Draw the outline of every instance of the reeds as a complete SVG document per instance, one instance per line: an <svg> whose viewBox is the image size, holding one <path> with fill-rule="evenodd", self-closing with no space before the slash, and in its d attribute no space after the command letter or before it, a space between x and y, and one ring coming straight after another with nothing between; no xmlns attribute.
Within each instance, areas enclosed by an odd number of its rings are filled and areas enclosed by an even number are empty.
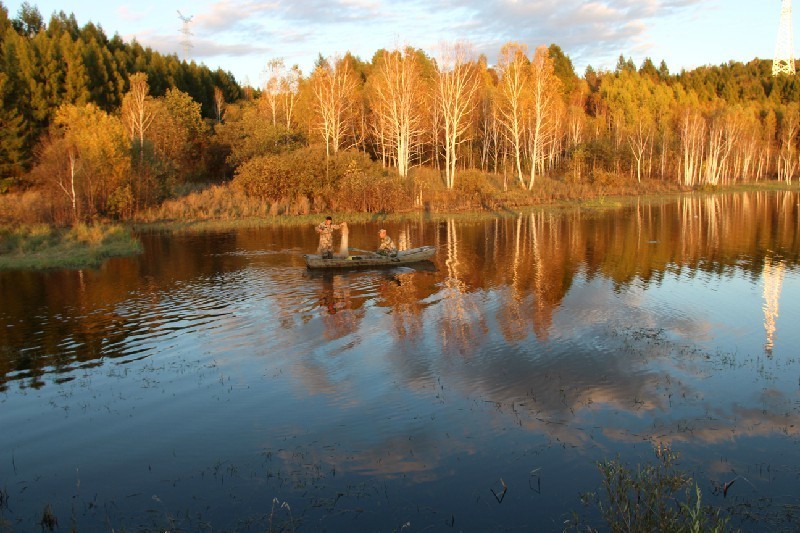
<svg viewBox="0 0 800 533"><path fill-rule="evenodd" d="M702 505L702 492L690 475L677 468L676 462L678 457L669 447L660 445L655 448L656 461L638 466L634 469L619 460L606 460L596 464L602 476L602 489L599 494L589 493L583 497L585 503L594 503L599 510L609 530L613 532L652 531L725 531L728 521L720 509ZM587 526L576 519L572 525L577 529L585 530Z"/></svg>
<svg viewBox="0 0 800 533"><path fill-rule="evenodd" d="M135 254L141 252L141 244L132 234L130 230L120 225L84 224L80 223L66 229L58 228L43 224L15 226L0 226L0 269L35 269L96 267L107 257Z"/></svg>

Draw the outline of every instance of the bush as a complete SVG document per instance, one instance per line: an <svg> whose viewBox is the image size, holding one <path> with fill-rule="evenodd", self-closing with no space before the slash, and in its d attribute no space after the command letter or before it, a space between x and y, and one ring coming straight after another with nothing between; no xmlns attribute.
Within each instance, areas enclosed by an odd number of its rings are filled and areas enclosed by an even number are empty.
<svg viewBox="0 0 800 533"><path fill-rule="evenodd" d="M54 221L53 216L53 209L51 199L38 191L27 191L19 193L11 193L0 196L0 222L28 224L45 223L50 223Z"/></svg>
<svg viewBox="0 0 800 533"><path fill-rule="evenodd" d="M374 161L365 153L353 150L341 152L327 159L324 148L320 146L312 146L284 154L263 156L251 159L237 170L233 183L236 188L248 196L284 205L285 209L272 207L272 211L305 214L331 209L342 211L352 210L372 212L390 210L411 204L411 197L404 181Z"/></svg>
<svg viewBox="0 0 800 533"><path fill-rule="evenodd" d="M497 190L494 185L490 182L489 176L477 170L466 170L456 174L455 189L466 202L468 207L477 207L492 208L494 204L493 198Z"/></svg>
<svg viewBox="0 0 800 533"><path fill-rule="evenodd" d="M629 181L625 175L620 174L599 169L598 169L591 172L590 178L593 185L604 187L620 187L626 185Z"/></svg>

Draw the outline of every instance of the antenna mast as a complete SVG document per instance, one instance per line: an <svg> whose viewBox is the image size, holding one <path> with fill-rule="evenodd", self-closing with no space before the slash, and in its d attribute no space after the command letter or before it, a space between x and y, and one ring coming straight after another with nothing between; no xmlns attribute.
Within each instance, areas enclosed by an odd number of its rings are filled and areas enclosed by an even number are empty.
<svg viewBox="0 0 800 533"><path fill-rule="evenodd" d="M187 62L190 58L190 51L193 46L191 42L190 38L192 34L189 29L189 24L193 18L193 15L186 17L178 10L178 17L183 21L181 32L183 35L183 39L181 40L181 44L184 50L184 58Z"/></svg>
<svg viewBox="0 0 800 533"><path fill-rule="evenodd" d="M792 13L791 0L782 0L781 16L772 71L773 76L784 74L795 75L795 64L793 48L793 36Z"/></svg>

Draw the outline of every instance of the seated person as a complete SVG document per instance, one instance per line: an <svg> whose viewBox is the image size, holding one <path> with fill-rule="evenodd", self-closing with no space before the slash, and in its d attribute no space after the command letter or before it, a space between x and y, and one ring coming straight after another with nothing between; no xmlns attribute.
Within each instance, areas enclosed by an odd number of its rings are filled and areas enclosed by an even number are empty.
<svg viewBox="0 0 800 533"><path fill-rule="evenodd" d="M381 229L379 232L379 236L381 240L377 253L381 255L391 256L395 256L397 253L397 249L393 241L387 234L386 229Z"/></svg>

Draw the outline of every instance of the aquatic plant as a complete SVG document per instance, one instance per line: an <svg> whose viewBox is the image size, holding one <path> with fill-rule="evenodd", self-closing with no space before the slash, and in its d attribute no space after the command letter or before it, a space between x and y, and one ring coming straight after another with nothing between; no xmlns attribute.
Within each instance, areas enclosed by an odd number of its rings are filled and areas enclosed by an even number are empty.
<svg viewBox="0 0 800 533"><path fill-rule="evenodd" d="M691 476L677 467L678 455L667 446L659 444L654 449L657 461L632 468L618 459L606 460L596 463L602 477L600 493L585 493L582 498L585 504L596 506L608 528L613 532L656 531L690 531L694 532L725 531L728 521L722 510L702 504L702 492ZM581 524L577 517L573 524L576 529L586 529L588 524ZM596 529L589 525L588 530Z"/></svg>

